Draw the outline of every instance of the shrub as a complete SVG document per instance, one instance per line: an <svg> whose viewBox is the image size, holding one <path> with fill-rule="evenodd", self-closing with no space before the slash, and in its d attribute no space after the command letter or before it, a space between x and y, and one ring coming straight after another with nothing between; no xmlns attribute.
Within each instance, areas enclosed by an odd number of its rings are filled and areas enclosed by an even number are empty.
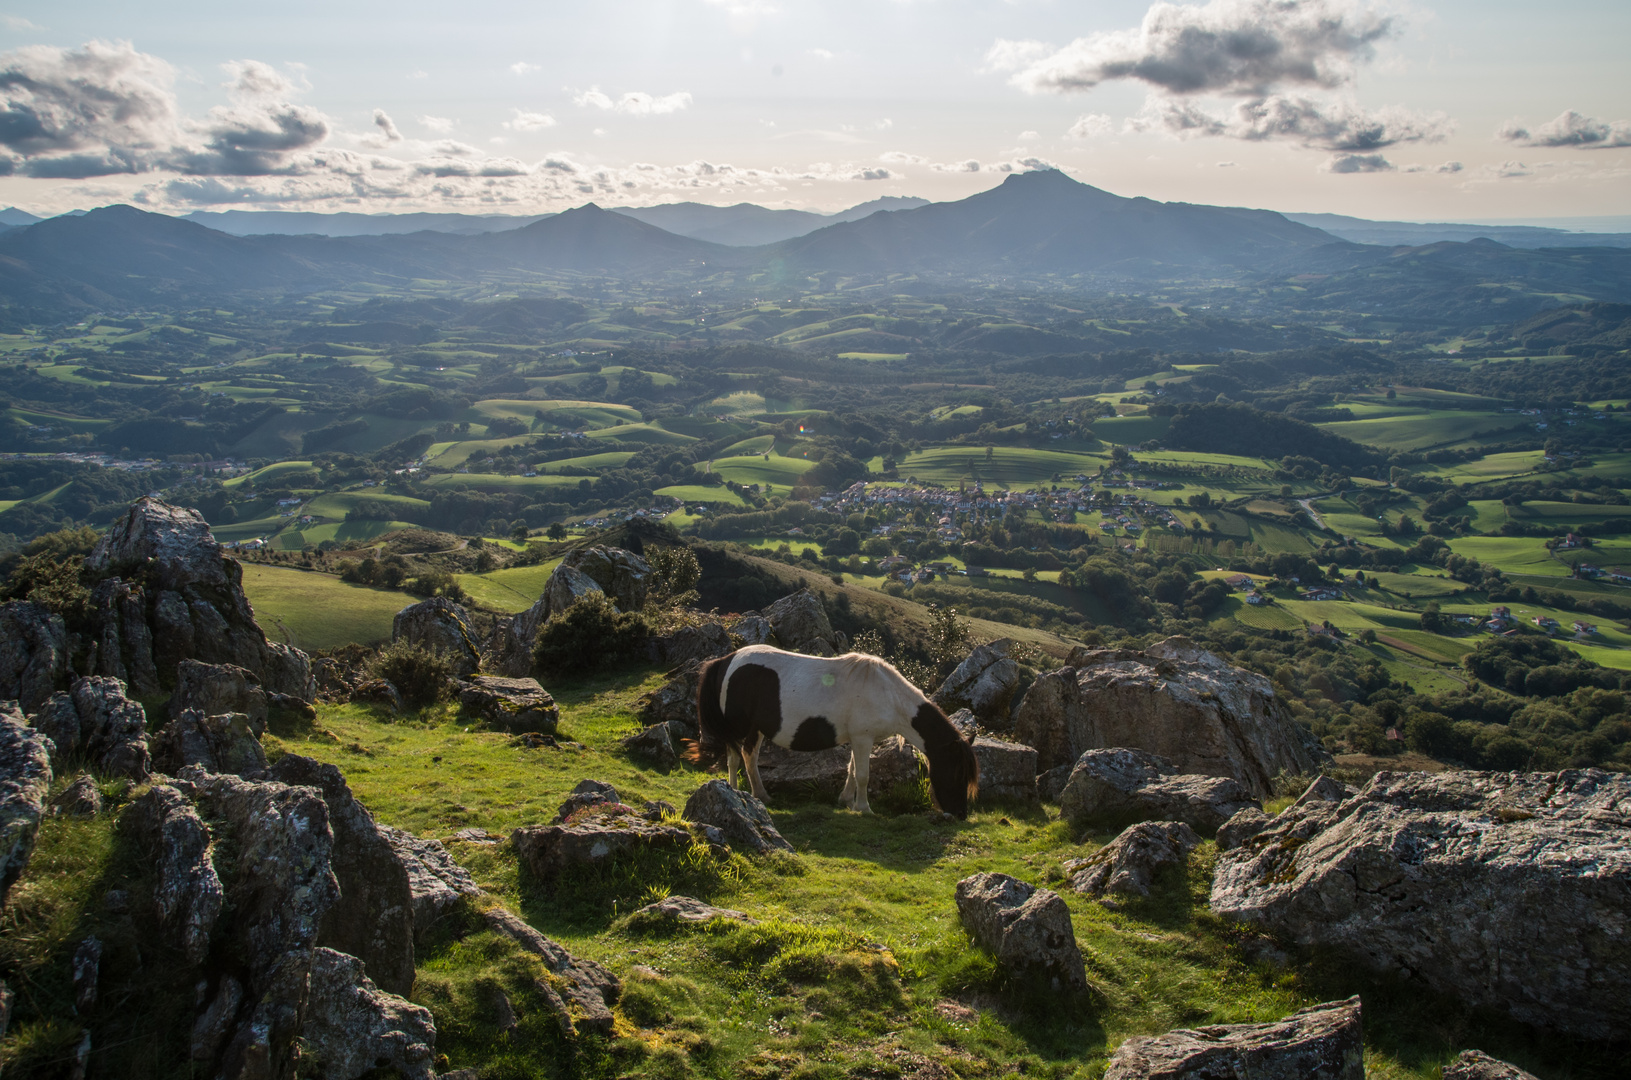
<svg viewBox="0 0 1631 1080"><path fill-rule="evenodd" d="M435 703L447 696L454 674L452 663L446 656L403 641L396 641L382 648L370 665L370 673L393 684L401 695L404 704L413 708L421 708Z"/></svg>
<svg viewBox="0 0 1631 1080"><path fill-rule="evenodd" d="M593 594L578 601L564 612L554 616L539 630L534 651L534 668L541 676L572 676L627 663L641 656L650 631L647 621L639 613L620 613L612 602L602 594Z"/></svg>
<svg viewBox="0 0 1631 1080"><path fill-rule="evenodd" d="M702 575L700 564L694 552L687 547L649 549L646 558L652 569L648 592L648 604L657 608L682 606L693 603L699 598L697 587Z"/></svg>

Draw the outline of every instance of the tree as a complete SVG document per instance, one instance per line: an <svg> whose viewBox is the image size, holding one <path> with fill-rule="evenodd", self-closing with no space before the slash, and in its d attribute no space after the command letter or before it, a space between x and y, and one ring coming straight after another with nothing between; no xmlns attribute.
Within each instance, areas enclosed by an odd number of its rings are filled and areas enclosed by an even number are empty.
<svg viewBox="0 0 1631 1080"><path fill-rule="evenodd" d="M565 539L567 534L566 528L562 522L557 521L551 524L548 528L546 532L547 537L553 541L560 541Z"/></svg>

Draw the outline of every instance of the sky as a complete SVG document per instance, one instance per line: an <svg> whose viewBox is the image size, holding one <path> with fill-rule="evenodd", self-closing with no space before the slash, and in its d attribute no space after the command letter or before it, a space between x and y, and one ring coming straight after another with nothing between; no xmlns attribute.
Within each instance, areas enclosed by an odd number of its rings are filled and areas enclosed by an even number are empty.
<svg viewBox="0 0 1631 1080"><path fill-rule="evenodd" d="M1122 196L1403 220L1480 221L1631 215L1631 4L1621 0L1380 0L1228 0L1158 4L1125 0L633 0L442 3L287 0L277 4L55 0L0 5L0 200L42 215L122 201L171 214L200 209L512 213L692 200L833 211L888 194L954 200L993 186L1013 172L1052 167Z"/></svg>

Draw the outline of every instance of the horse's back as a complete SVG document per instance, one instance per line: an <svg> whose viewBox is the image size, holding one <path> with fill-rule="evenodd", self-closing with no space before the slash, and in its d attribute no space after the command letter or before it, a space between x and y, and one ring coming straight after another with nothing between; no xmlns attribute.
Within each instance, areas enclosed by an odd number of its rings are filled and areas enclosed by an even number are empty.
<svg viewBox="0 0 1631 1080"><path fill-rule="evenodd" d="M747 722L776 744L795 750L820 750L851 741L856 735L881 736L880 727L894 733L904 697L917 696L893 668L876 658L861 653L829 658L808 656L764 646L751 646L738 651L732 659L725 689L725 710L732 723Z"/></svg>

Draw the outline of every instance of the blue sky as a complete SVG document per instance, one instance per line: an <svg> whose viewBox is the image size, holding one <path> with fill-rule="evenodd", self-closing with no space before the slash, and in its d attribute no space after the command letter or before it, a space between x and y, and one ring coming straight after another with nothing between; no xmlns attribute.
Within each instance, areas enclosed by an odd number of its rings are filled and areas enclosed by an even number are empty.
<svg viewBox="0 0 1631 1080"><path fill-rule="evenodd" d="M1222 0L1184 4L1026 0L605 0L597 4L118 3L14 3L0 11L0 200L42 212L131 200L167 212L203 208L511 212L682 200L835 209L886 194L952 199L995 185L1008 171L1051 166L1122 195L1385 218L1455 220L1631 214L1631 4L1607 1L1372 3L1361 0Z"/></svg>

